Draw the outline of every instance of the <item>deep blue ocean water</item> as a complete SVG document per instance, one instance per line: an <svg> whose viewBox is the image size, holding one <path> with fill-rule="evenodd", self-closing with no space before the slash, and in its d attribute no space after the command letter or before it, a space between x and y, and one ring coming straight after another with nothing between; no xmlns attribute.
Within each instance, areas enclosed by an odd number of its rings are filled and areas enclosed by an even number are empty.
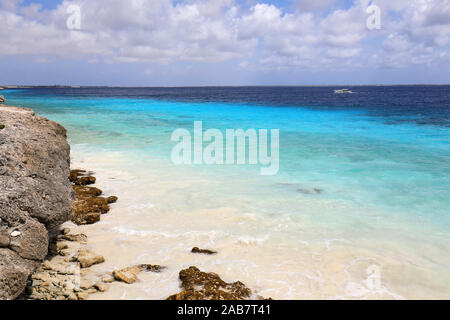
<svg viewBox="0 0 450 320"><path fill-rule="evenodd" d="M193 87L171 88L80 88L72 89L64 88L58 89L52 88L25 90L20 90L21 99L33 98L37 95L42 98L49 97L90 99L105 98L156 100L192 103L220 103L301 108L309 108L317 110L342 110L363 111L373 116L384 117L387 123L410 122L427 125L450 126L450 86L430 86L419 85L415 86L369 86L347 87L356 93L349 95L336 95L333 91L339 87ZM19 90L13 90L10 98L14 98Z"/></svg>
<svg viewBox="0 0 450 320"><path fill-rule="evenodd" d="M145 171L150 158L165 163L165 170L171 170L170 153L174 145L170 140L171 133L178 128L192 129L194 121L202 121L205 129L267 128L280 130L280 172L274 177L262 177L254 166L206 167L184 166L185 174L206 173L222 183L212 190L206 186L202 193L206 197L188 205L200 207L213 207L233 203L234 199L246 198L240 205L243 212L255 212L272 216L288 214L303 221L313 220L325 228L342 231L339 236L357 239L377 239L401 243L432 261L445 270L450 270L449 259L441 260L443 254L417 248L415 241L421 241L435 248L448 248L450 236L450 86L358 86L350 88L355 94L342 95L334 94L335 87L224 87L192 88L55 88L4 90L8 104L31 107L38 114L59 122L68 129L69 140L75 152L101 151L126 155L130 159L137 159L133 170ZM334 209L330 202L356 208L344 212ZM325 203L312 211L305 207L305 199L313 205ZM214 198L222 194L224 203ZM449 271L445 279L450 280Z"/></svg>

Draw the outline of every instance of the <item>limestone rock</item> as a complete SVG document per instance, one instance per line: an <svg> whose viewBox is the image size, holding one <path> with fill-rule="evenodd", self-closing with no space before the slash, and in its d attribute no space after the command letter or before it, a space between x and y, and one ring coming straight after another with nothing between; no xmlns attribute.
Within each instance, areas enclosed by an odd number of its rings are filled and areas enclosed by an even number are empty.
<svg viewBox="0 0 450 320"><path fill-rule="evenodd" d="M48 237L48 233L44 225L38 222L34 219L27 219L23 225L19 227L20 231L16 230L11 233L11 239L10 248L18 253L22 258L34 260L43 260L47 254L48 250L49 242Z"/></svg>
<svg viewBox="0 0 450 320"><path fill-rule="evenodd" d="M80 281L80 268L77 263L64 261L61 257L55 257L50 260L46 260L36 272L32 274L31 279L27 287L28 297L26 298L33 300L78 300L77 293L81 291L79 283Z"/></svg>
<svg viewBox="0 0 450 320"><path fill-rule="evenodd" d="M80 264L81 268L87 268L92 266L93 265L97 264L102 263L105 261L104 257L89 250L90 249L83 248L81 249L80 249L77 257L76 258L76 262L77 260Z"/></svg>
<svg viewBox="0 0 450 320"><path fill-rule="evenodd" d="M66 234L61 236L61 239L73 242L87 242L88 239L86 235L84 234Z"/></svg>
<svg viewBox="0 0 450 320"><path fill-rule="evenodd" d="M111 283L115 281L115 278L111 275L107 274L109 275L104 275L101 280L103 281L101 282L107 283Z"/></svg>
<svg viewBox="0 0 450 320"><path fill-rule="evenodd" d="M182 283L181 286L183 291L167 298L167 300L241 300L250 299L252 293L250 289L245 286L242 282L227 283L220 278L217 274L201 272L198 268L192 266L190 268L180 271L179 276Z"/></svg>
<svg viewBox="0 0 450 320"><path fill-rule="evenodd" d="M93 224L101 220L101 213L99 212L90 212L76 211L78 212L74 212L74 216L72 219L73 222L79 225L86 225Z"/></svg>
<svg viewBox="0 0 450 320"><path fill-rule="evenodd" d="M80 214L94 212L98 212L102 214L108 213L110 209L108 205L108 202L106 198L100 197L93 197L83 200L78 200L74 202L74 214Z"/></svg>
<svg viewBox="0 0 450 320"><path fill-rule="evenodd" d="M0 107L0 123L7 128L1 131L0 138L0 247L2 251L2 259L0 259L0 297L6 299L13 299L20 295L26 284L27 277L46 255L48 248L48 230L52 229L70 219L72 215L72 204L75 194L67 177L70 171L70 148L67 142L65 129L58 124L41 117L36 116L32 110L24 108L8 107Z"/></svg>
<svg viewBox="0 0 450 320"><path fill-rule="evenodd" d="M86 290L93 288L95 286L95 282L93 280L85 279L81 281L80 286L81 289Z"/></svg>
<svg viewBox="0 0 450 320"><path fill-rule="evenodd" d="M141 264L137 266L141 271L150 272L160 273L160 272L166 268L166 267L158 265L145 264Z"/></svg>
<svg viewBox="0 0 450 320"><path fill-rule="evenodd" d="M131 284L137 281L138 281L137 276L141 271L141 269L137 266L133 266L135 267L130 267L115 271L113 272L114 277L117 281L121 281L127 283L127 284Z"/></svg>
<svg viewBox="0 0 450 320"><path fill-rule="evenodd" d="M9 247L10 243L10 236L8 234L0 232L0 248L2 248Z"/></svg>
<svg viewBox="0 0 450 320"><path fill-rule="evenodd" d="M100 292L104 292L108 290L109 288L109 286L105 284L101 283L97 283L93 286Z"/></svg>
<svg viewBox="0 0 450 320"><path fill-rule="evenodd" d="M217 251L215 251L207 249L199 249L198 247L194 247L191 251L192 253L196 253L203 254L212 255L217 254Z"/></svg>
<svg viewBox="0 0 450 320"><path fill-rule="evenodd" d="M80 186L84 186L92 184L95 184L96 180L97 179L90 174L92 174L91 172L87 172L84 170L72 170L69 175L69 180L76 185Z"/></svg>
<svg viewBox="0 0 450 320"><path fill-rule="evenodd" d="M95 177L90 176L80 177L81 174L92 174L82 170L72 170L69 179L74 183L73 188L76 194L76 201L73 202L73 214L72 221L78 225L82 225L93 224L100 221L102 214L108 213L110 209L109 204L116 202L119 199L113 195L107 198L99 196L103 193L100 189L93 187L87 187L86 184L95 183ZM86 182L83 178L90 179L90 183Z"/></svg>
<svg viewBox="0 0 450 320"><path fill-rule="evenodd" d="M86 292L78 292L77 295L78 299L81 300L85 300L88 298L89 294Z"/></svg>
<svg viewBox="0 0 450 320"><path fill-rule="evenodd" d="M14 299L24 291L28 277L39 264L35 261L24 259L15 252L11 250L3 248L0 248L0 300L9 299Z"/></svg>
<svg viewBox="0 0 450 320"><path fill-rule="evenodd" d="M103 192L99 189L95 187L81 186L73 185L73 189L75 192L78 200L79 199L84 199L92 197L100 196Z"/></svg>
<svg viewBox="0 0 450 320"><path fill-rule="evenodd" d="M138 281L137 275L141 272L153 272L158 273L167 267L157 265L145 264L141 264L136 266L126 268L119 270L113 272L113 276L115 280L127 283L127 284L131 284ZM108 282L109 278L103 277L106 279L102 281L104 282Z"/></svg>
<svg viewBox="0 0 450 320"><path fill-rule="evenodd" d="M118 201L118 197L116 196L111 196L107 198L107 203L110 204L114 203Z"/></svg>

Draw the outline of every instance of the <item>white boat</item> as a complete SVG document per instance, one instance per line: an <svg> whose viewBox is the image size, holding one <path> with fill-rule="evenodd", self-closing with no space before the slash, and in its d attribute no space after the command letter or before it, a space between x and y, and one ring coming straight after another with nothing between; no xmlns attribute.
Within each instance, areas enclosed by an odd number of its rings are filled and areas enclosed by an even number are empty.
<svg viewBox="0 0 450 320"><path fill-rule="evenodd" d="M349 94L354 93L351 90L347 89L341 89L337 90L334 90L334 93L337 94Z"/></svg>

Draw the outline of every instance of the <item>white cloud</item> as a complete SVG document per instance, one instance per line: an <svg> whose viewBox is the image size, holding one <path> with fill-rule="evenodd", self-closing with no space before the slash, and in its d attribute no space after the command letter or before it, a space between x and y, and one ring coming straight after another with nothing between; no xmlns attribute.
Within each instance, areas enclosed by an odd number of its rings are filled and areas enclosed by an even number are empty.
<svg viewBox="0 0 450 320"><path fill-rule="evenodd" d="M280 68L294 66L305 68L327 68L338 65L363 65L370 62L397 68L409 64L433 64L449 58L447 54L450 34L450 0L382 0L374 1L382 10L382 31L371 31L366 28L367 15L365 11L371 0L356 0L350 8L337 7L339 2L332 0L295 0L298 10L287 12L273 4L259 2L246 9L234 0L191 0L182 2L167 0L96 0L64 1L54 10L45 10L39 5L20 6L18 0L0 0L0 37L5 44L0 51L0 58L16 55L37 55L41 62L47 56L58 55L68 58L83 58L94 63L101 61L116 62L145 62L167 64L177 61L221 62L236 59L242 69L259 63L262 68ZM79 4L82 9L81 31L69 31L66 26L67 8L70 4ZM323 10L334 8L330 13Z"/></svg>

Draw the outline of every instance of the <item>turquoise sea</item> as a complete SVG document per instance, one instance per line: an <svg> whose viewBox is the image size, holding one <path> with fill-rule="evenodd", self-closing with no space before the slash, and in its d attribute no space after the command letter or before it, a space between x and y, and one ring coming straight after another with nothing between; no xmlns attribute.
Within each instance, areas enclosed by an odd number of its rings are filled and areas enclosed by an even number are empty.
<svg viewBox="0 0 450 320"><path fill-rule="evenodd" d="M108 264L104 268L126 265L124 259L168 265L171 272L150 278L133 288L119 287L104 294L103 298L163 298L177 291L177 272L184 266L194 265L220 274L227 280L241 280L263 296L286 299L450 298L450 86L411 86L379 87L351 87L352 95L335 95L331 87L162 88L141 88L13 89L3 91L9 105L26 106L66 127L72 150L72 166L95 170L103 191L120 196L120 201L100 223L86 228L95 244L106 252ZM202 121L204 129L280 129L280 170L276 176L262 176L256 165L174 165L171 160L171 133L179 127L193 132L194 121ZM213 258L192 256L188 251L194 246L213 248L220 252Z"/></svg>

